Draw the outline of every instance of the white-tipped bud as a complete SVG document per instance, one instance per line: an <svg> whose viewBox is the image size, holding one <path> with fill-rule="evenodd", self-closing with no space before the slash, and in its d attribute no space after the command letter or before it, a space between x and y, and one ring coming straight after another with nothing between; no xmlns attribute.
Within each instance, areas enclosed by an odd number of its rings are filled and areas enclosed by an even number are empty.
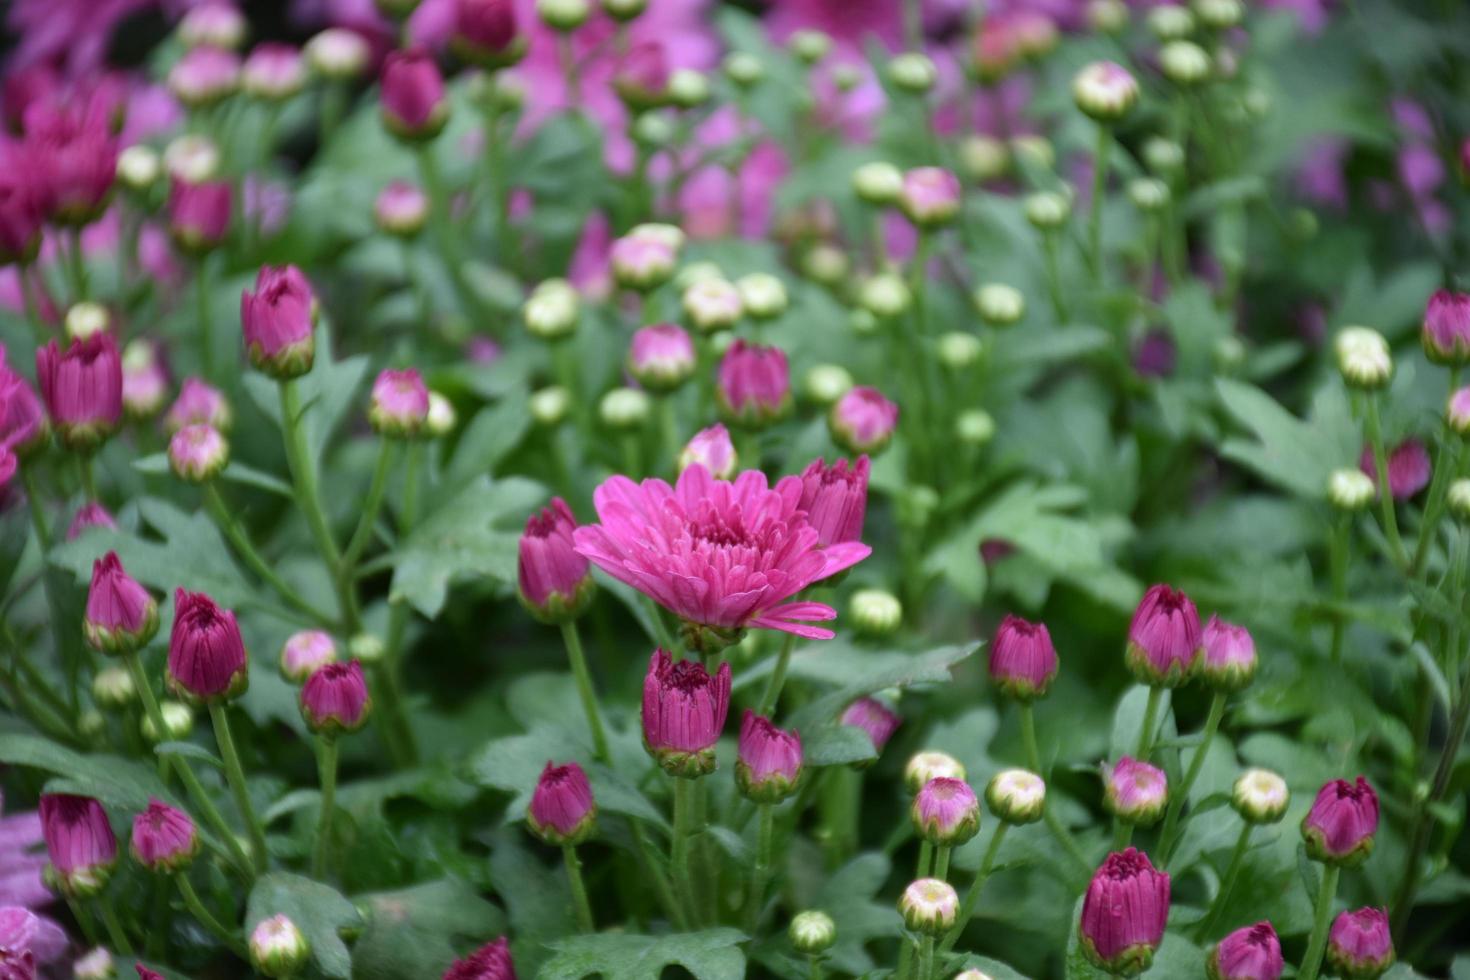
<svg viewBox="0 0 1470 980"><path fill-rule="evenodd" d="M1143 146L1143 158L1150 170L1157 174L1175 174L1184 167L1185 157L1184 147L1174 141L1158 136L1147 139Z"/></svg>
<svg viewBox="0 0 1470 980"><path fill-rule="evenodd" d="M163 165L170 175L186 183L194 184L209 181L218 175L220 164L220 153L217 145L206 136L195 134L184 134L167 143L163 155Z"/></svg>
<svg viewBox="0 0 1470 980"><path fill-rule="evenodd" d="M576 289L566 279L556 278L541 282L532 292L523 306L523 317L528 331L531 335L547 341L557 341L572 335L576 330L580 317L580 297Z"/></svg>
<svg viewBox="0 0 1470 980"><path fill-rule="evenodd" d="M891 319L902 315L909 309L912 298L908 286L900 276L890 273L881 273L868 279L860 288L859 301L862 307L878 318Z"/></svg>
<svg viewBox="0 0 1470 980"><path fill-rule="evenodd" d="M984 350L982 342L975 335L962 331L949 331L940 337L937 344L937 351L940 362L949 369L959 371L972 366L982 357Z"/></svg>
<svg viewBox="0 0 1470 980"><path fill-rule="evenodd" d="M1072 89L1075 103L1083 113L1100 122L1115 122L1123 118L1138 101L1140 90L1137 80L1127 69L1112 61L1098 61L1087 65L1075 76Z"/></svg>
<svg viewBox="0 0 1470 980"><path fill-rule="evenodd" d="M1127 26L1129 19L1129 9L1122 0L1090 0L1086 9L1087 19L1090 27L1096 32L1106 34L1117 34Z"/></svg>
<svg viewBox="0 0 1470 980"><path fill-rule="evenodd" d="M923 94L929 92L937 81L937 69L934 63L928 56L918 52L905 52L894 57L890 62L888 68L888 76L893 85L901 90L914 94Z"/></svg>
<svg viewBox="0 0 1470 980"><path fill-rule="evenodd" d="M133 703L137 694L131 673L125 667L109 666L99 671L94 678L92 688L93 698L99 708L110 711L117 711Z"/></svg>
<svg viewBox="0 0 1470 980"><path fill-rule="evenodd" d="M727 55L722 63L722 69L727 78L740 89L749 89L760 83L765 75L765 69L759 58L749 53L736 51Z"/></svg>
<svg viewBox="0 0 1470 980"><path fill-rule="evenodd" d="M1038 774L1025 769L1014 768L1003 770L996 774L987 785L985 795L987 805L994 814L1005 823L1016 825L1028 824L1039 820L1043 814L1046 796L1046 784Z"/></svg>
<svg viewBox="0 0 1470 980"><path fill-rule="evenodd" d="M874 588L868 588L855 591L850 599L849 608L855 628L861 633L871 636L886 636L895 632L902 622L902 606L898 598L888 591Z"/></svg>
<svg viewBox="0 0 1470 980"><path fill-rule="evenodd" d="M992 440L997 429L993 417L983 409L968 409L958 414L955 419L955 436L963 443L973 446L984 446Z"/></svg>
<svg viewBox="0 0 1470 980"><path fill-rule="evenodd" d="M529 396L528 405L532 418L540 425L550 427L558 425L566 418L570 405L570 396L566 389L560 386L554 385L537 390Z"/></svg>
<svg viewBox="0 0 1470 980"><path fill-rule="evenodd" d="M161 734L156 728L151 717L145 715L140 724L140 732L149 744L186 740L193 731L194 719L192 708L178 701L166 700L159 703L160 714L164 729Z"/></svg>
<svg viewBox="0 0 1470 980"><path fill-rule="evenodd" d="M636 388L621 387L615 388L604 395L599 404L599 415L603 423L610 428L618 430L632 430L642 425L647 420L650 409L650 399L646 392Z"/></svg>
<svg viewBox="0 0 1470 980"><path fill-rule="evenodd" d="M1238 26L1244 18L1244 7L1240 0L1194 0L1193 9L1200 22L1212 30L1225 30Z"/></svg>
<svg viewBox="0 0 1470 980"><path fill-rule="evenodd" d="M536 0L535 10L538 16L547 26L559 31L568 32L576 29L586 22L590 14L589 0Z"/></svg>
<svg viewBox="0 0 1470 980"><path fill-rule="evenodd" d="M1024 134L1011 138L1009 145L1010 151L1013 158L1031 168L1044 171L1052 171L1056 164L1056 151L1050 140L1038 134Z"/></svg>
<svg viewBox="0 0 1470 980"><path fill-rule="evenodd" d="M430 437L440 438L452 432L457 423L457 413L451 401L445 396L432 390L429 395L429 410L426 421L425 430Z"/></svg>
<svg viewBox="0 0 1470 980"><path fill-rule="evenodd" d="M905 766L904 775L904 782L909 794L917 794L921 788L932 780L938 778L965 780L967 776L965 766L949 754L935 750L928 750L917 753L909 759Z"/></svg>
<svg viewBox="0 0 1470 980"><path fill-rule="evenodd" d="M362 75L369 65L372 52L367 40L358 32L345 28L328 28L315 35L306 42L303 51L308 64L314 72L326 79L339 81L352 80Z"/></svg>
<svg viewBox="0 0 1470 980"><path fill-rule="evenodd" d="M1059 192L1043 191L1029 194L1023 202L1023 210L1027 221L1039 230L1046 231L1056 230L1065 224L1070 216L1072 207L1070 196Z"/></svg>
<svg viewBox="0 0 1470 980"><path fill-rule="evenodd" d="M687 109L696 108L708 102L712 93L711 86L708 77L702 72L688 68L679 68L670 74L667 91L670 102L678 108Z"/></svg>
<svg viewBox="0 0 1470 980"><path fill-rule="evenodd" d="M1375 390L1385 387L1392 377L1393 363L1389 346L1383 335L1368 327L1348 326L1339 332L1334 342L1334 347L1339 368L1344 380L1349 386L1365 390Z"/></svg>
<svg viewBox="0 0 1470 980"><path fill-rule="evenodd" d="M107 949L99 946L79 957L75 960L72 967L74 980L112 980L117 976L113 958Z"/></svg>
<svg viewBox="0 0 1470 980"><path fill-rule="evenodd" d="M785 313L789 305L789 299L784 283L780 277L769 273L753 272L740 277L736 282L744 310L753 319L765 321L776 319Z"/></svg>
<svg viewBox="0 0 1470 980"><path fill-rule="evenodd" d="M793 917L789 927L788 934L793 946L798 952L810 955L820 954L831 947L836 941L836 929L835 922L827 913L817 910L806 910Z"/></svg>
<svg viewBox="0 0 1470 980"><path fill-rule="evenodd" d="M1005 143L992 137L976 135L968 137L961 143L959 150L960 168L969 179L976 182L990 181L1004 175L1010 168L1010 153Z"/></svg>
<svg viewBox="0 0 1470 980"><path fill-rule="evenodd" d="M1158 40L1167 42L1188 37L1195 30L1195 18L1187 8L1170 3L1153 7L1146 16L1146 24L1148 29Z"/></svg>
<svg viewBox="0 0 1470 980"><path fill-rule="evenodd" d="M1372 479L1357 468L1340 468L1330 473L1327 489L1328 499L1335 508L1349 512L1355 512L1365 509L1372 501L1376 495L1376 488Z"/></svg>
<svg viewBox="0 0 1470 980"><path fill-rule="evenodd" d="M683 291L682 306L691 324L703 335L731 329L739 322L744 311L741 293L736 285L723 278L703 278L693 283Z"/></svg>
<svg viewBox="0 0 1470 980"><path fill-rule="evenodd" d="M955 889L945 881L934 878L924 878L912 882L904 891L899 902L899 910L907 927L912 931L929 936L938 936L953 928L958 914L959 900Z"/></svg>
<svg viewBox="0 0 1470 980"><path fill-rule="evenodd" d="M1016 323L1022 319L1025 313L1025 299L1023 294L1013 286L1001 283L986 283L975 288L972 298L976 311L987 324L996 327L1008 326Z"/></svg>
<svg viewBox="0 0 1470 980"><path fill-rule="evenodd" d="M1453 481L1450 485L1447 492L1447 501L1451 514L1460 522L1470 522L1470 479L1461 478Z"/></svg>
<svg viewBox="0 0 1470 980"><path fill-rule="evenodd" d="M158 181L162 173L162 160L158 152L149 146L140 144L128 147L119 154L116 171L118 180L124 187L135 192L146 191Z"/></svg>
<svg viewBox="0 0 1470 980"><path fill-rule="evenodd" d="M802 271L813 280L824 285L834 286L843 282L848 276L850 269L850 262L847 254L831 243L823 242L814 245L805 252L802 259Z"/></svg>
<svg viewBox="0 0 1470 980"><path fill-rule="evenodd" d="M809 369L803 380L803 391L810 401L820 406L829 406L834 403L856 384L851 374L842 366L831 364L818 364Z"/></svg>
<svg viewBox="0 0 1470 980"><path fill-rule="evenodd" d="M298 926L286 915L278 914L262 920L250 931L249 950L250 961L257 971L271 978L284 978L293 976L304 967L310 952L309 942Z"/></svg>
<svg viewBox="0 0 1470 980"><path fill-rule="evenodd" d="M107 308L98 302L84 301L75 304L68 309L64 323L66 334L70 340L81 341L108 330L111 324L111 317Z"/></svg>
<svg viewBox="0 0 1470 980"><path fill-rule="evenodd" d="M1214 66L1209 54L1197 44L1186 40L1174 40L1168 42L1160 49L1158 58L1161 69L1165 77L1179 85L1188 86L1196 85L1210 78ZM1159 7L1154 10L1176 9Z"/></svg>
<svg viewBox="0 0 1470 980"><path fill-rule="evenodd" d="M790 40L790 49L797 59L809 66L815 65L824 59L832 49L832 38L821 30L805 29L794 32Z"/></svg>
<svg viewBox="0 0 1470 980"><path fill-rule="evenodd" d="M1285 813L1291 797L1285 779L1276 773L1265 769L1255 768L1244 771L1233 784L1231 805L1242 818L1251 824L1269 824L1278 822Z"/></svg>
<svg viewBox="0 0 1470 980"><path fill-rule="evenodd" d="M1155 213L1167 207L1171 198L1169 187L1165 182L1156 178L1142 177L1131 180L1127 185L1127 193L1130 200L1137 209L1145 213Z"/></svg>

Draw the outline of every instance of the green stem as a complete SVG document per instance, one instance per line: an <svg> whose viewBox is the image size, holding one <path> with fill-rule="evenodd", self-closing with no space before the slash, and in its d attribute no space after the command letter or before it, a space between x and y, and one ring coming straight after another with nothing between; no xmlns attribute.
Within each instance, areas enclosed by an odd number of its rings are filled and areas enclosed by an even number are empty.
<svg viewBox="0 0 1470 980"><path fill-rule="evenodd" d="M682 446L678 434L676 414L671 392L658 397L659 405L660 423L665 449L669 459L669 472L677 473Z"/></svg>
<svg viewBox="0 0 1470 980"><path fill-rule="evenodd" d="M216 739L225 768L226 777L239 813L246 826L250 844L252 864L257 873L264 873L268 861L264 833L249 797L244 771L231 730L226 707L220 703L210 703L209 712Z"/></svg>
<svg viewBox="0 0 1470 980"><path fill-rule="evenodd" d="M926 839L921 842L916 870L915 878L920 879L930 877L933 860L933 844Z"/></svg>
<svg viewBox="0 0 1470 980"><path fill-rule="evenodd" d="M243 942L235 932L221 923L206 907L186 874L181 873L174 876L185 905L194 918L236 955L243 959L248 959L248 953Z"/></svg>
<svg viewBox="0 0 1470 980"><path fill-rule="evenodd" d="M796 634L786 633L771 676L756 710L757 715L768 716L775 708L785 683Z"/></svg>
<svg viewBox="0 0 1470 980"><path fill-rule="evenodd" d="M328 146L345 112L348 95L347 87L340 81L330 80L325 83L321 96L318 138L319 142L318 151L319 155Z"/></svg>
<svg viewBox="0 0 1470 980"><path fill-rule="evenodd" d="M1208 936L1215 921L1225 908L1243 866L1245 854L1248 850L1253 827L1250 823L1244 823L1232 852L1226 871L1221 880L1220 891L1198 927L1195 938L1201 940Z"/></svg>
<svg viewBox="0 0 1470 980"><path fill-rule="evenodd" d="M690 915L696 911L695 891L691 880L689 855L692 831L691 827L692 807L692 780L675 777L674 782L674 822L671 861L675 887L679 892L682 906Z"/></svg>
<svg viewBox="0 0 1470 980"><path fill-rule="evenodd" d="M95 471L95 458L89 452L76 456L82 487L89 500L100 502L100 496L98 492Z"/></svg>
<svg viewBox="0 0 1470 980"><path fill-rule="evenodd" d="M1009 825L1000 821L993 830L977 874L963 900L957 916L955 925L944 938L940 947L941 954L946 953L953 948L973 917L983 887L992 870Z"/></svg>
<svg viewBox="0 0 1470 980"><path fill-rule="evenodd" d="M951 854L951 848L946 845L938 845L936 850L932 874L931 876L942 880L947 880Z"/></svg>
<svg viewBox="0 0 1470 980"><path fill-rule="evenodd" d="M682 931L687 929L686 908L677 898L667 876L657 862L648 843L641 820L629 817L629 825L635 846L635 850L644 874L653 882L655 890L666 915L675 928Z"/></svg>
<svg viewBox="0 0 1470 980"><path fill-rule="evenodd" d="M67 244L63 249L66 253L73 294L73 303L85 302L88 298L88 282L80 228L74 227L68 231L65 240Z"/></svg>
<svg viewBox="0 0 1470 980"><path fill-rule="evenodd" d="M1085 878L1091 871L1091 866L1075 839L1056 813L1050 798L1050 786L1043 807L1043 819L1052 835L1071 859L1078 873ZM1023 740L1028 767L1044 779L1048 778L1042 769L1035 728L1033 705L1028 702L1021 702L1019 707Z"/></svg>
<svg viewBox="0 0 1470 980"><path fill-rule="evenodd" d="M1448 788L1470 719L1470 692L1462 691L1451 718L1449 730L1435 772L1428 796L1419 806L1403 877L1393 904L1393 934L1402 936L1419 882L1421 858L1428 844L1434 820L1434 806L1442 800Z"/></svg>
<svg viewBox="0 0 1470 980"><path fill-rule="evenodd" d="M1134 830L1134 825L1115 817L1114 822L1114 832L1110 846L1110 850L1114 852L1121 851L1128 847Z"/></svg>
<svg viewBox="0 0 1470 980"><path fill-rule="evenodd" d="M195 264L196 315L198 319L198 325L203 375L213 383L220 380L216 358L210 296L209 255L202 255Z"/></svg>
<svg viewBox="0 0 1470 980"><path fill-rule="evenodd" d="M475 317L481 312L478 300L465 279L459 244L449 211L449 201L431 142L425 142L418 147L417 159L422 182L430 205L429 223L439 252L454 290L466 316Z"/></svg>
<svg viewBox="0 0 1470 980"><path fill-rule="evenodd" d="M758 927L764 903L766 889L771 875L774 834L774 807L768 803L759 806L759 814L756 861L751 883L746 924L746 935L754 936Z"/></svg>
<svg viewBox="0 0 1470 980"><path fill-rule="evenodd" d="M1453 475L1457 469L1457 445L1450 440L1459 438L1451 434L1443 434L1440 440L1440 452L1436 463L1414 553L1408 572L1409 578L1417 578L1423 566L1435 537L1435 532L1443 513L1445 497Z"/></svg>
<svg viewBox="0 0 1470 980"><path fill-rule="evenodd" d="M133 951L131 943L117 916L116 909L113 902L109 896L102 894L98 898L101 917L114 951L124 957L129 957L133 955Z"/></svg>
<svg viewBox="0 0 1470 980"><path fill-rule="evenodd" d="M1059 325L1065 324L1069 317L1061 280L1058 236L1053 230L1045 230L1041 233L1049 293L1054 313Z"/></svg>
<svg viewBox="0 0 1470 980"><path fill-rule="evenodd" d="M590 905L581 872L581 863L573 846L564 844L563 849L564 861L573 897L578 927L581 932L590 933L595 931Z"/></svg>
<svg viewBox="0 0 1470 980"><path fill-rule="evenodd" d="M1340 869L1335 865L1325 865L1323 871L1321 882L1316 904L1314 923L1307 950L1298 973L1298 980L1315 980L1319 972L1323 954L1328 939L1328 932Z"/></svg>
<svg viewBox="0 0 1470 980"><path fill-rule="evenodd" d="M1228 696L1223 692L1216 692L1212 699L1199 744L1179 786L1170 790L1170 798L1164 823L1160 835L1158 849L1162 862L1167 864L1177 842L1177 835L1182 833L1182 826L1178 823L1184 803L1191 788L1202 770L1209 749L1223 716Z"/></svg>
<svg viewBox="0 0 1470 980"><path fill-rule="evenodd" d="M319 817L312 862L312 876L320 881L325 877L335 805L338 763L338 746L336 737L323 733L318 740L318 767L321 796Z"/></svg>
<svg viewBox="0 0 1470 980"><path fill-rule="evenodd" d="M1102 208L1106 187L1106 183L1113 132L1107 124L1099 123L1097 127L1097 141L1094 160L1094 168L1088 228L1089 255L1094 281L1100 284L1103 276L1102 226Z"/></svg>
<svg viewBox="0 0 1470 980"><path fill-rule="evenodd" d="M214 483L210 482L203 485L203 495L206 509L232 546L236 553L255 574L291 606L311 618L325 625L336 625L331 617L302 598L300 592L289 585L275 572L273 567L257 552L245 531L234 518Z"/></svg>
<svg viewBox="0 0 1470 980"><path fill-rule="evenodd" d="M1344 514L1336 523L1331 533L1329 552L1329 564L1333 604L1339 608L1345 603L1347 592L1346 583L1350 548L1351 518ZM1334 666L1340 664L1347 620L1342 611L1334 611L1332 615L1330 650L1330 661Z"/></svg>
<svg viewBox="0 0 1470 980"><path fill-rule="evenodd" d="M29 506L31 520L42 554L49 552L51 545L51 534L44 509L44 505L33 467L27 464L20 467L23 482Z"/></svg>
<svg viewBox="0 0 1470 980"><path fill-rule="evenodd" d="M1407 561L1398 529L1394 501L1391 491L1387 458L1383 440L1377 394L1369 393L1366 398L1366 428L1375 464L1381 515L1391 557L1397 568L1404 569Z"/></svg>
<svg viewBox="0 0 1470 980"><path fill-rule="evenodd" d="M384 438L380 444L380 448L367 496L358 524L343 553L342 562L344 569L352 569L372 536L385 494L388 477L392 469L393 441Z"/></svg>
<svg viewBox="0 0 1470 980"><path fill-rule="evenodd" d="M297 492L296 496L320 555L335 586L343 623L349 635L361 630L351 578L342 576L341 557L322 506L316 469L308 450L303 423L303 408L297 379L288 379L280 382L281 419L288 464Z"/></svg>
<svg viewBox="0 0 1470 980"><path fill-rule="evenodd" d="M823 970L819 954L808 954L808 980L823 980Z"/></svg>
<svg viewBox="0 0 1470 980"><path fill-rule="evenodd" d="M601 718L596 695L587 664L583 646L575 620L569 620L560 626L570 665L592 738L595 759L604 763L611 762L605 729Z"/></svg>
<svg viewBox="0 0 1470 980"><path fill-rule="evenodd" d="M1157 716L1162 697L1163 688L1156 686L1151 686L1149 691L1142 725L1140 729L1134 758L1147 763L1152 746L1154 731L1157 724Z"/></svg>
<svg viewBox="0 0 1470 980"><path fill-rule="evenodd" d="M935 938L931 935L926 935L922 941L920 977L924 980L936 980L935 961Z"/></svg>

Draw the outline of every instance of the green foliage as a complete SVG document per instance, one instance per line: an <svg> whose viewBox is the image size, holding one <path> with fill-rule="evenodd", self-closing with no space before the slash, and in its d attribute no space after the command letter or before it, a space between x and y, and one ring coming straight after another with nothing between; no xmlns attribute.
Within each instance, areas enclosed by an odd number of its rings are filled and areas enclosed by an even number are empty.
<svg viewBox="0 0 1470 980"><path fill-rule="evenodd" d="M260 921L281 913L292 920L309 942L312 962L324 977L344 979L353 976L352 957L343 939L343 932L355 934L363 927L363 918L354 904L331 887L299 875L276 871L257 878L248 898L245 927L247 935Z"/></svg>

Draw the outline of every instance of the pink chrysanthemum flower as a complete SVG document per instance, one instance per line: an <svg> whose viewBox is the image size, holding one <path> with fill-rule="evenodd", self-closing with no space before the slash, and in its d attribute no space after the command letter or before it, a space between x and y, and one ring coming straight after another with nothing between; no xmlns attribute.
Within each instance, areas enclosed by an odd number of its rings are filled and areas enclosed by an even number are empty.
<svg viewBox="0 0 1470 980"><path fill-rule="evenodd" d="M714 479L702 464L686 467L674 487L654 478L639 484L621 475L609 478L593 494L600 523L579 527L573 537L578 551L615 578L647 594L680 617L696 640L729 642L747 627L774 629L813 639L831 639L834 632L808 623L835 619L835 610L820 602L788 601L809 585L855 565L872 551L857 540L819 547L818 534L799 507L803 485L799 477L785 477L772 489L761 471L744 471L732 482Z"/></svg>

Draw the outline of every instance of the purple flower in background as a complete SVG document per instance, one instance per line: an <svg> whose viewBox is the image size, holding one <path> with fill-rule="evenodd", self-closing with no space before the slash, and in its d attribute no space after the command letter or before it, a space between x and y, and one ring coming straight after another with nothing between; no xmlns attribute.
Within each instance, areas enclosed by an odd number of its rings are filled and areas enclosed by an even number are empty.
<svg viewBox="0 0 1470 980"><path fill-rule="evenodd" d="M1174 372L1177 359L1177 347L1171 334L1165 329L1154 329L1147 332L1134 347L1132 361L1135 372L1142 377L1151 378L1169 377Z"/></svg>
<svg viewBox="0 0 1470 980"><path fill-rule="evenodd" d="M33 811L4 815L3 794L0 794L0 936L5 936L6 922L11 930L11 943L18 948L21 923L25 924L28 948L40 963L50 962L64 952L69 942L63 930L52 920L38 916L33 920L20 915L20 911L36 912L56 900L43 881L43 870L47 862L40 813ZM0 938L0 947L6 943Z"/></svg>
<svg viewBox="0 0 1470 980"><path fill-rule="evenodd" d="M873 744L875 753L879 754L901 724L901 718L881 702L871 697L864 697L853 702L841 713L839 724L860 728L868 735Z"/></svg>
<svg viewBox="0 0 1470 980"><path fill-rule="evenodd" d="M1420 440L1411 438L1394 447L1388 454L1388 479L1390 492L1395 500L1406 500L1415 496L1427 486L1432 474L1432 463L1426 447ZM1365 445L1360 458L1360 469L1377 483L1378 477L1377 465L1371 446Z"/></svg>
<svg viewBox="0 0 1470 980"><path fill-rule="evenodd" d="M1421 344L1427 356L1436 363L1461 366L1470 361L1470 294L1441 289L1433 293L1427 303L1421 326Z"/></svg>
<svg viewBox="0 0 1470 980"><path fill-rule="evenodd" d="M1293 178L1296 189L1309 202L1339 210L1347 208L1349 196L1345 166L1351 147L1350 142L1340 137L1320 136L1307 141Z"/></svg>
<svg viewBox="0 0 1470 980"><path fill-rule="evenodd" d="M449 106L442 74L429 53L420 47L390 53L384 64L381 77L381 111L385 126L395 135L406 140L426 140L438 135L448 120Z"/></svg>
<svg viewBox="0 0 1470 980"><path fill-rule="evenodd" d="M72 341L63 352L54 339L36 353L37 377L50 419L63 443L69 447L81 451L94 449L117 429L122 417L122 372L120 355L110 333L100 332L80 341Z"/></svg>
<svg viewBox="0 0 1470 980"><path fill-rule="evenodd" d="M193 254L201 254L212 250L222 244L231 222L233 185L225 180L190 183L176 177L172 182L168 203L169 231L174 241L182 251Z"/></svg>

